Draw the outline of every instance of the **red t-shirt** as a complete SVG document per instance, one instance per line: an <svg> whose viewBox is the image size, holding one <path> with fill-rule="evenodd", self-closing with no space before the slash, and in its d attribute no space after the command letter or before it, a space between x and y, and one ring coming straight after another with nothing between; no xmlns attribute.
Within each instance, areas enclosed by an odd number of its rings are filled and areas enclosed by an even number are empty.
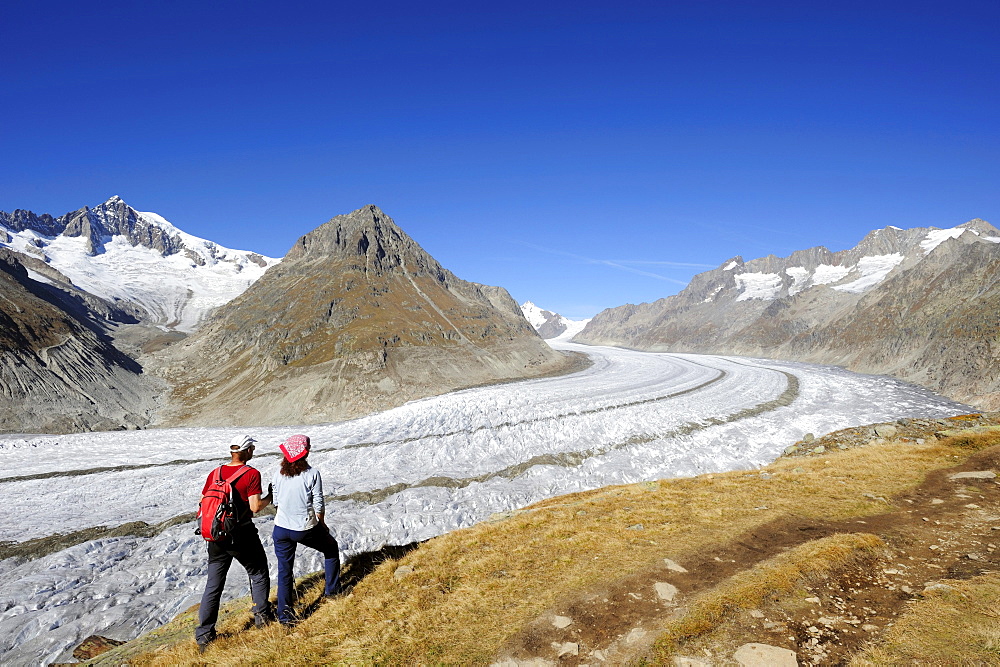
<svg viewBox="0 0 1000 667"><path fill-rule="evenodd" d="M262 495L261 480L261 476L258 470L248 466L248 470L241 475L239 479L235 482L234 487L237 492L244 501L248 502L250 495ZM224 465L222 468L222 477L225 481L231 478L241 466L236 466ZM215 468L207 477L202 493L204 495L208 491L215 475Z"/></svg>

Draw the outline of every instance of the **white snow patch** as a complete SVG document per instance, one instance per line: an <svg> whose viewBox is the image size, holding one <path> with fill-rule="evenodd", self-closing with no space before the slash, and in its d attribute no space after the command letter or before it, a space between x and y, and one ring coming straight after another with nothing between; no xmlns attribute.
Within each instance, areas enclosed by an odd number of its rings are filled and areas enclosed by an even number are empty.
<svg viewBox="0 0 1000 667"><path fill-rule="evenodd" d="M543 310L531 301L527 301L519 306L520 307L526 319L533 328L537 329L547 321L547 316L543 314Z"/></svg>
<svg viewBox="0 0 1000 667"><path fill-rule="evenodd" d="M591 317L583 320L571 320L563 317L563 322L567 329L561 334L553 339L550 339L554 342L557 341L568 341L583 330L592 319Z"/></svg>
<svg viewBox="0 0 1000 667"><path fill-rule="evenodd" d="M817 285L827 284L839 281L848 275L852 269L848 267L836 265L830 265L820 264L814 271L812 277L812 284Z"/></svg>
<svg viewBox="0 0 1000 667"><path fill-rule="evenodd" d="M721 284L713 290L712 293L703 300L703 303L708 303L714 300L714 299L723 288Z"/></svg>
<svg viewBox="0 0 1000 667"><path fill-rule="evenodd" d="M931 230L920 244L921 249L923 249L925 255L929 253L946 240L960 237L964 233L969 230L959 227L937 230Z"/></svg>
<svg viewBox="0 0 1000 667"><path fill-rule="evenodd" d="M789 267L784 271L788 276L792 278L792 284L789 288L788 292L790 296L800 292L804 290L810 286L810 271L804 267Z"/></svg>
<svg viewBox="0 0 1000 667"><path fill-rule="evenodd" d="M742 292L735 301L742 301L754 299L773 299L779 294L782 282L779 274L750 272L736 275L735 279L738 287Z"/></svg>
<svg viewBox="0 0 1000 667"><path fill-rule="evenodd" d="M64 274L77 287L108 300L125 299L136 303L148 311L154 324L187 332L194 330L207 314L242 293L271 266L279 263L280 259L264 257L252 252L228 249L186 233L155 213L137 212L139 217L149 224L163 228L171 236L179 237L187 249L165 256L155 249L131 245L123 235L103 238L103 251L91 256L87 252L87 240L83 237L47 236L28 230L13 234L10 242L0 244L19 252L40 258ZM262 267L254 259L258 257L264 262ZM195 261L189 253L200 259Z"/></svg>
<svg viewBox="0 0 1000 667"><path fill-rule="evenodd" d="M861 277L849 283L833 286L835 290L853 293L861 293L873 287L882 281L897 265L903 261L904 257L900 252L886 255L863 257L855 268L861 273Z"/></svg>
<svg viewBox="0 0 1000 667"><path fill-rule="evenodd" d="M728 265L723 268L724 271L728 271L736 268L740 265L735 261L731 261Z"/></svg>

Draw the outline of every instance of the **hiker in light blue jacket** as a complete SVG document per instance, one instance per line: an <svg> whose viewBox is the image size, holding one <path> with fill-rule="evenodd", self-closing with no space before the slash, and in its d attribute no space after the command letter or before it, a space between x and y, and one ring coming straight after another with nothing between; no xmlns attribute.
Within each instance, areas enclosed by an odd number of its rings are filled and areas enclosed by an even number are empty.
<svg viewBox="0 0 1000 667"><path fill-rule="evenodd" d="M278 565L277 588L277 618L283 625L291 626L296 623L293 606L294 584L294 558L297 545L302 544L324 553L325 577L325 596L338 594L340 567L338 545L325 523L322 481L319 471L311 467L306 460L311 446L307 435L293 435L279 446L284 456L279 470L272 477L272 501L277 509L273 533L274 547Z"/></svg>

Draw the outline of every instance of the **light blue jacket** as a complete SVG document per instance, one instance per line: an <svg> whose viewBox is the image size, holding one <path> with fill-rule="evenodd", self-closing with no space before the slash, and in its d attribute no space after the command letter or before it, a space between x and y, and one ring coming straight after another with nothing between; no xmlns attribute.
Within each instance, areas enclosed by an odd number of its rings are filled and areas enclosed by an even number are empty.
<svg viewBox="0 0 1000 667"><path fill-rule="evenodd" d="M303 531L308 530L318 525L318 516L325 511L321 474L315 468L310 467L295 477L288 477L281 474L280 469L275 472L272 479L272 503L278 508L274 524L288 530Z"/></svg>

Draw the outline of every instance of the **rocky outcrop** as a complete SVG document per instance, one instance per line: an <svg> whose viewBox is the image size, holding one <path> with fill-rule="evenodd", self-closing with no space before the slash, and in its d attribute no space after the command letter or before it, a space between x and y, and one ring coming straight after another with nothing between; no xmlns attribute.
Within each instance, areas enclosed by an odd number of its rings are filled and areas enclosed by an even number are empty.
<svg viewBox="0 0 1000 667"><path fill-rule="evenodd" d="M164 422L187 424L256 424L315 423L355 416L398 405L406 401L480 383L538 375L559 369L566 360L539 339L505 289L462 281L440 265L376 206L370 206L336 217L298 240L283 260L243 294L224 306L192 338L159 354L155 363L175 388Z"/></svg>
<svg viewBox="0 0 1000 667"><path fill-rule="evenodd" d="M0 432L62 432L135 428L148 423L155 404L155 397L160 383L143 375L139 364L116 348L100 325L107 315L122 315L105 303L103 313L90 308L93 296L84 297L32 279L15 253L0 253L0 394Z"/></svg>
<svg viewBox="0 0 1000 667"><path fill-rule="evenodd" d="M834 254L822 247L794 253L788 259L771 256L746 262L737 256L718 268L695 276L684 291L653 303L623 306L602 312L573 340L594 344L610 344L649 350L746 355L834 364L859 372L885 374L921 384L957 400L994 410L1000 406L1000 231L979 219L949 230L887 228L869 233L857 247Z"/></svg>

